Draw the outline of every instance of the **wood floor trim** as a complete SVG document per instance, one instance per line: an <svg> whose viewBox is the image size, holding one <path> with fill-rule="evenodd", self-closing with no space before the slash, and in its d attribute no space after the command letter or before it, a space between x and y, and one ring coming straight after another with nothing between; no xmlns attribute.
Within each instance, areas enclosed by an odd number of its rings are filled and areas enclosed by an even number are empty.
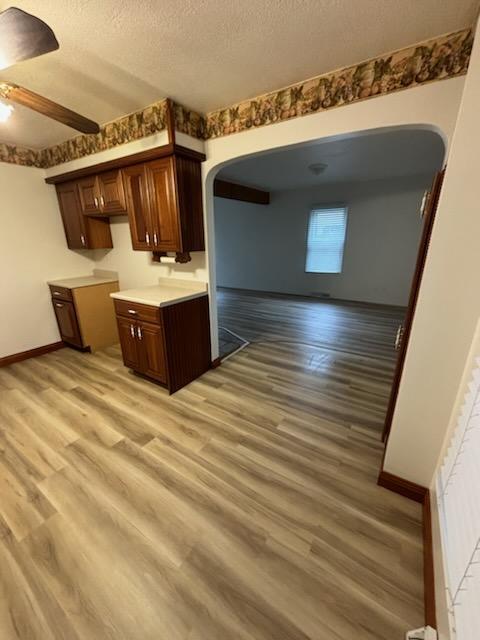
<svg viewBox="0 0 480 640"><path fill-rule="evenodd" d="M378 485L401 495L422 504L424 503L425 497L428 492L428 489L422 486L382 470L379 475L378 480Z"/></svg>
<svg viewBox="0 0 480 640"><path fill-rule="evenodd" d="M378 481L378 485L412 500L422 504L423 516L423 530L424 591L425 624L430 626L436 629L436 613L435 590L434 565L432 529L431 501L429 488L427 488L382 470L379 475Z"/></svg>
<svg viewBox="0 0 480 640"><path fill-rule="evenodd" d="M66 347L62 340L54 343L49 344L22 352L14 354L0 358L0 367L4 367L18 362L43 355L57 350Z"/></svg>
<svg viewBox="0 0 480 640"><path fill-rule="evenodd" d="M425 618L425 623L435 629L436 627L436 612L435 589L434 559L433 550L432 523L430 490L427 490L423 503L423 543L424 565L424 596Z"/></svg>

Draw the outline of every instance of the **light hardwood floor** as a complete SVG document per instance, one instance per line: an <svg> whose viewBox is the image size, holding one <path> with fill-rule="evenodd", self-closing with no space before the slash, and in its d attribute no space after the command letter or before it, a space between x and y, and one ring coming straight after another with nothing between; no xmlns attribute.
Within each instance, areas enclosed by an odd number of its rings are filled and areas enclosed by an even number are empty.
<svg viewBox="0 0 480 640"><path fill-rule="evenodd" d="M405 630L423 624L420 506L375 485L382 452L378 434L394 358L388 345L395 333L397 311L274 299L223 292L221 320L238 322L233 329L255 343L170 398L164 390L129 373L122 365L117 347L90 356L66 349L0 369L0 640L365 640L402 640ZM261 320L278 316L278 322L265 332ZM307 336L316 331L313 351Z"/></svg>

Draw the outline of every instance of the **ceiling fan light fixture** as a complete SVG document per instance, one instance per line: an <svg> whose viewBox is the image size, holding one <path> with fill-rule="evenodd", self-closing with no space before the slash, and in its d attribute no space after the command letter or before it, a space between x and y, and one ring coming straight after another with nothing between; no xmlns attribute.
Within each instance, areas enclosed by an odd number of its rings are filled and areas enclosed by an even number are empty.
<svg viewBox="0 0 480 640"><path fill-rule="evenodd" d="M1 102L0 103L0 122L6 122L9 118L11 115L13 111L13 107L10 105L5 104Z"/></svg>

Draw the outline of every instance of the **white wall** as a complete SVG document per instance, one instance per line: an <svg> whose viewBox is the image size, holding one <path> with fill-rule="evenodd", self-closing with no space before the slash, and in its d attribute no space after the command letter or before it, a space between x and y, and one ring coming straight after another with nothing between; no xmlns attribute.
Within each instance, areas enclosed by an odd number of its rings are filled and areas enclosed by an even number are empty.
<svg viewBox="0 0 480 640"><path fill-rule="evenodd" d="M382 181L325 185L321 187L273 192L269 206L257 205L215 197L215 234L217 265L217 284L221 286L307 295L329 294L333 298L406 306L410 289L421 230L420 205L424 191L431 183L432 175ZM344 203L348 206L348 220L342 274L321 274L305 273L306 236L309 212L313 205Z"/></svg>
<svg viewBox="0 0 480 640"><path fill-rule="evenodd" d="M213 181L219 170L238 159L280 148L317 141L322 138L341 138L358 132L386 128L403 127L429 129L440 132L448 149L451 140L464 84L464 77L458 77L391 94L342 107L245 132L206 141L207 159L202 168L205 186L204 196L206 217L208 276L210 289L214 290L216 286L215 232L213 192ZM216 298L210 296L210 307L212 338L212 357L218 357L217 314Z"/></svg>
<svg viewBox="0 0 480 640"><path fill-rule="evenodd" d="M54 278L81 275L92 272L93 264L87 252L71 251L67 249L54 188L46 185L44 181L44 172L38 169L0 163L0 294L1 300L0 327L0 357L6 356L55 342L60 339L46 281Z"/></svg>

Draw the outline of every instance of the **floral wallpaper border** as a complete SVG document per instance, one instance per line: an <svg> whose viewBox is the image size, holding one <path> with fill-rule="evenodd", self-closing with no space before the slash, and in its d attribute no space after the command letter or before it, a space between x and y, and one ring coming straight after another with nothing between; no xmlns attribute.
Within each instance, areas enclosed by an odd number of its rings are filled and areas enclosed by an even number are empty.
<svg viewBox="0 0 480 640"><path fill-rule="evenodd" d="M146 107L141 110L107 123L102 126L99 134L80 135L54 146L42 150L42 166L47 168L113 148L120 145L150 136L165 129L167 125L167 100L165 99Z"/></svg>
<svg viewBox="0 0 480 640"><path fill-rule="evenodd" d="M210 139L314 113L435 81L462 75L467 72L473 41L473 29L464 29L339 70L209 113L205 116L172 101L174 125L175 130L200 139ZM90 155L152 135L167 128L168 99L163 99L143 109L103 125L99 134L91 135L80 135L52 147L38 150L0 143L0 161L21 165L47 168Z"/></svg>
<svg viewBox="0 0 480 640"><path fill-rule="evenodd" d="M420 85L425 83L461 75L467 72L473 41L473 33L470 28L432 39L419 44L296 84L280 90L207 114L205 126L205 138L210 139L329 109L373 97Z"/></svg>
<svg viewBox="0 0 480 640"><path fill-rule="evenodd" d="M0 162L33 167L43 168L43 150L37 150L24 147L0 143Z"/></svg>

